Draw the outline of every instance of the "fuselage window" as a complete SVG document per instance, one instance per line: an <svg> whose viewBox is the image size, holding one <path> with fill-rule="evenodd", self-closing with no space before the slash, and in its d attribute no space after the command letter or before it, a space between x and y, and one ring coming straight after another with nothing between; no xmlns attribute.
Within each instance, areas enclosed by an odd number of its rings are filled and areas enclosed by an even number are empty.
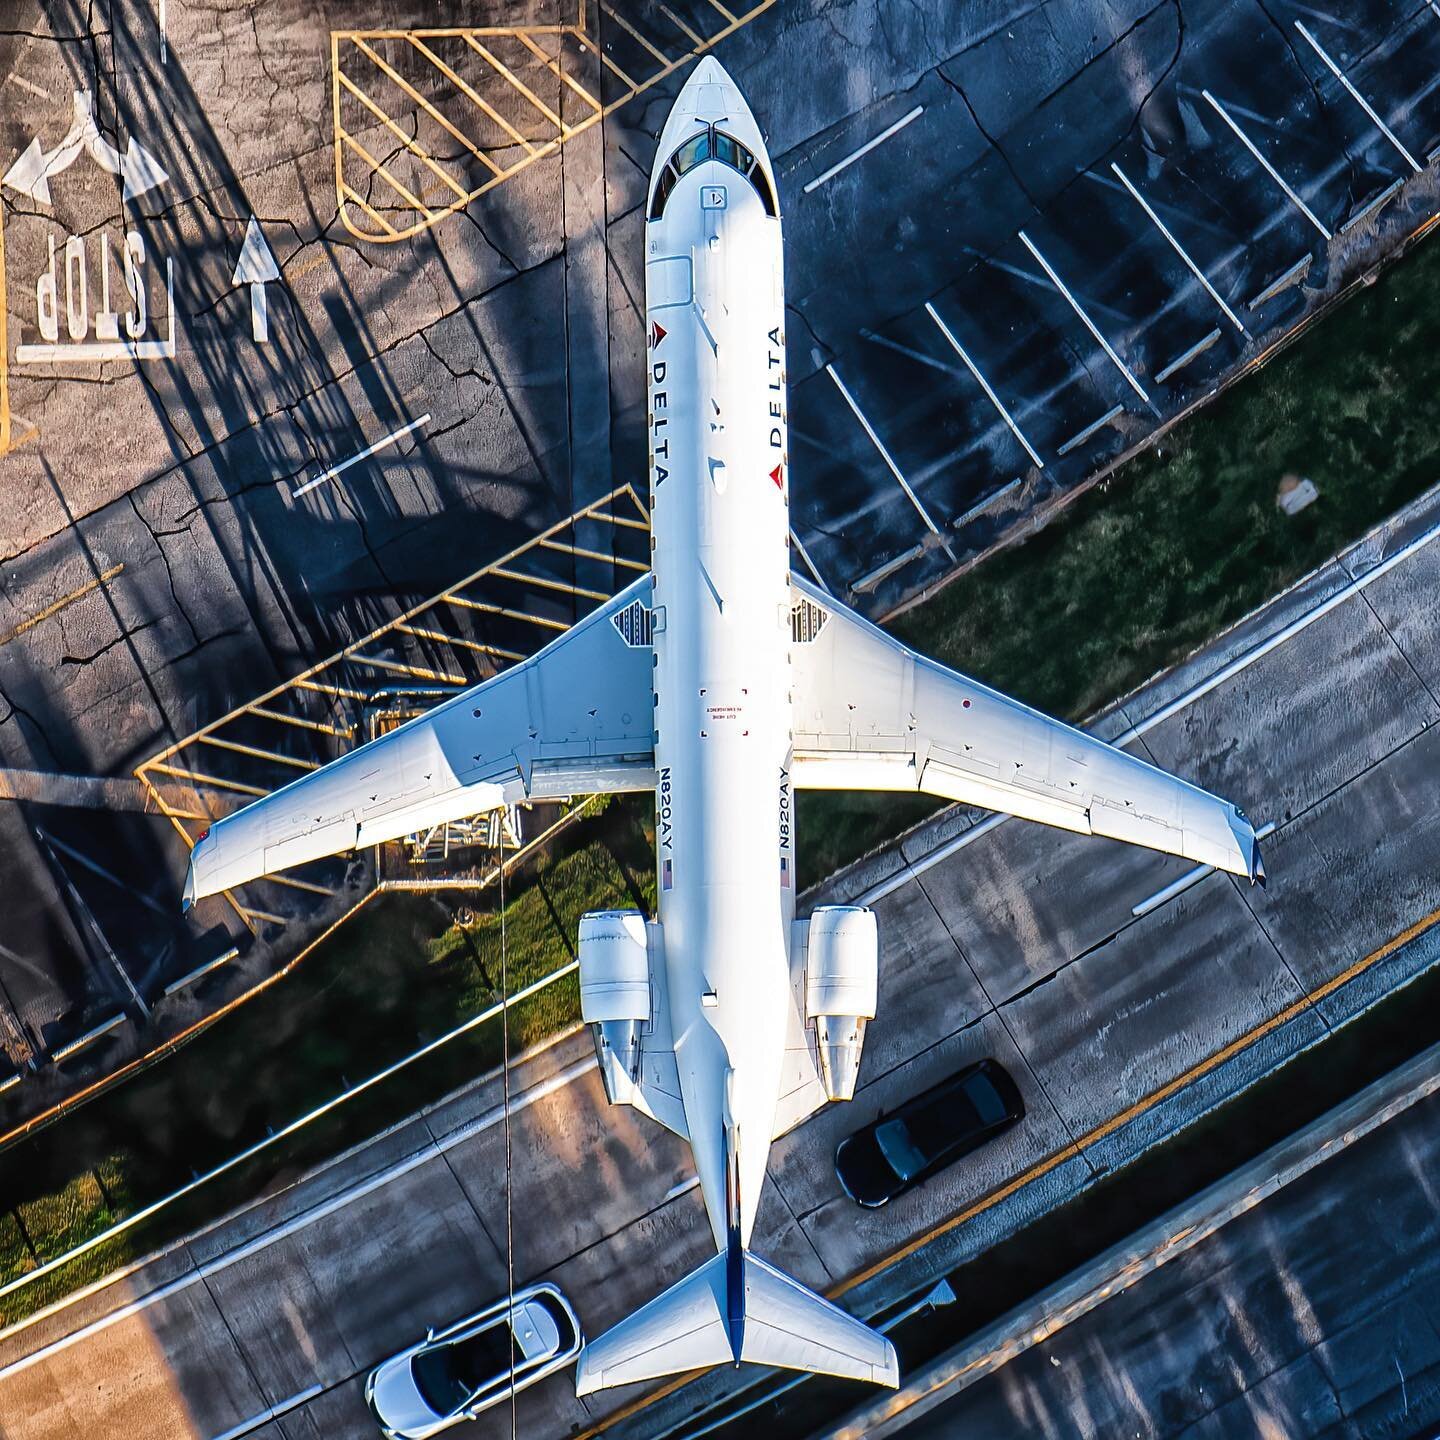
<svg viewBox="0 0 1440 1440"><path fill-rule="evenodd" d="M661 217L670 194L679 178L699 164L713 158L744 175L757 192L767 215L774 217L777 213L774 196L763 168L753 154L731 137L712 128L687 140L668 161L657 184L648 219L656 220Z"/></svg>

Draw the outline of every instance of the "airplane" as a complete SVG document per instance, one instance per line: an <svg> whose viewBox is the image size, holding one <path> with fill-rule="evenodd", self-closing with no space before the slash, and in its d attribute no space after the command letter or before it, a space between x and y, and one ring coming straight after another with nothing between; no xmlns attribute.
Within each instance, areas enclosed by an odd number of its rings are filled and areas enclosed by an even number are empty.
<svg viewBox="0 0 1440 1440"><path fill-rule="evenodd" d="M578 947L581 1001L610 1103L632 1106L690 1142L716 1255L581 1350L577 1394L724 1363L752 1362L898 1385L897 1353L885 1337L777 1269L749 1249L772 1141L826 1103L854 1096L867 1023L876 1016L879 952L875 913L861 906L827 905L796 919L794 793L811 788L917 792L1180 856L1264 883L1255 829L1236 806L913 652L790 568L784 288L779 194L763 136L740 91L713 56L701 59L664 124L647 198L645 233L652 570L531 657L213 826L192 851L185 904L265 874L524 800L608 791L655 794L658 914L605 910L581 918Z"/></svg>

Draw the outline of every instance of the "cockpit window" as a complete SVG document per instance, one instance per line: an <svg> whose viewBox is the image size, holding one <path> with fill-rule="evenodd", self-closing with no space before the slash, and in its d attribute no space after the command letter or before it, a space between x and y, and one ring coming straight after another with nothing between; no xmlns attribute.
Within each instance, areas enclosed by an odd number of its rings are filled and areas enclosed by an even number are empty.
<svg viewBox="0 0 1440 1440"><path fill-rule="evenodd" d="M661 217L670 194L679 178L699 164L713 158L744 175L759 195L767 215L774 217L777 213L774 196L763 169L756 157L735 139L711 127L704 133L696 135L681 145L667 163L658 182L648 218L655 221Z"/></svg>

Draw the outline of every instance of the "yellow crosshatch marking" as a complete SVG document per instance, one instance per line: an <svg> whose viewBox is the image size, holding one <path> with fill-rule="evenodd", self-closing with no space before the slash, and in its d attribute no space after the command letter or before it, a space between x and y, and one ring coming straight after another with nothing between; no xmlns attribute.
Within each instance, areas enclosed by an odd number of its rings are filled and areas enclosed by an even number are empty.
<svg viewBox="0 0 1440 1440"><path fill-rule="evenodd" d="M191 848L212 820L315 769L362 743L365 711L399 688L424 697L416 706L421 709L533 653L649 566L643 559L650 516L632 487L624 485L444 591L347 645L344 649L143 761L134 772L157 812L167 817ZM325 887L282 873L225 895L247 927L285 923L284 917L258 905L274 903L274 885L329 895ZM385 879L379 888L414 888L449 882ZM195 792L194 808L175 803L176 781ZM573 572L580 561L590 561L586 577L611 590L577 583ZM584 799L569 805L558 824L577 813ZM613 552L592 548L602 535ZM553 825L526 845L539 844L554 829Z"/></svg>
<svg viewBox="0 0 1440 1440"><path fill-rule="evenodd" d="M605 0L590 8L579 0L576 22L570 25L332 31L332 94L337 205L344 225L356 238L383 243L409 238L447 217L534 163L766 11L777 0L751 0L732 9L714 0L683 6L656 1L626 16Z"/></svg>

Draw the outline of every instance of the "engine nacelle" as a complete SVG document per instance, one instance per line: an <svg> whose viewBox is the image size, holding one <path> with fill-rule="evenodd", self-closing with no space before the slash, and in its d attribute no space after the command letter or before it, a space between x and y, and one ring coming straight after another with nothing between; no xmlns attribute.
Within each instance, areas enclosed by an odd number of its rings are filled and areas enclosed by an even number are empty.
<svg viewBox="0 0 1440 1440"><path fill-rule="evenodd" d="M876 1015L878 982L878 933L874 911L855 906L825 906L817 908L809 918L806 964L806 1018L815 1024L822 1084L829 1100L849 1100L854 1096L867 1021Z"/></svg>
<svg viewBox="0 0 1440 1440"><path fill-rule="evenodd" d="M591 1028L607 1098L614 1104L634 1104L641 1063L641 1037L652 1016L650 975L646 920L638 910L591 912L582 916L579 927L578 956L582 1017Z"/></svg>

